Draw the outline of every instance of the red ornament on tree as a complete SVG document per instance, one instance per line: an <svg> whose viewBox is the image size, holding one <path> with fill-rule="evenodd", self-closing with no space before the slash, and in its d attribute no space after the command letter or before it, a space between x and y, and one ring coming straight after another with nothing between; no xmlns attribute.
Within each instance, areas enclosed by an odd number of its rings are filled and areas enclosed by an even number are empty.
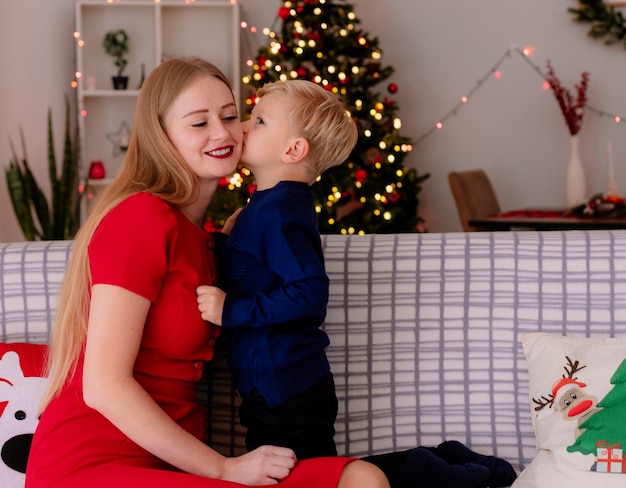
<svg viewBox="0 0 626 488"><path fill-rule="evenodd" d="M370 63L367 63L366 67L369 73L374 73L379 71L380 69L380 63L372 62L368 62Z"/></svg>
<svg viewBox="0 0 626 488"><path fill-rule="evenodd" d="M396 191L395 191L390 194L389 194L388 198L390 202L395 203L399 201L401 197L401 195Z"/></svg>
<svg viewBox="0 0 626 488"><path fill-rule="evenodd" d="M389 93L395 94L398 91L398 87L395 83L391 83L388 85L388 89Z"/></svg>
<svg viewBox="0 0 626 488"><path fill-rule="evenodd" d="M284 20L288 19L290 15L290 9L284 6L279 9L278 14L279 17Z"/></svg>
<svg viewBox="0 0 626 488"><path fill-rule="evenodd" d="M355 171L355 175L354 176L356 181L360 183L361 183L367 179L367 173L366 171L362 169L359 169Z"/></svg>
<svg viewBox="0 0 626 488"><path fill-rule="evenodd" d="M370 148L366 153L367 158L370 165L374 165L374 164L382 162L382 156L378 150L373 148Z"/></svg>
<svg viewBox="0 0 626 488"><path fill-rule="evenodd" d="M309 73L307 69L301 66L296 70L298 77L302 79L306 79L307 78Z"/></svg>

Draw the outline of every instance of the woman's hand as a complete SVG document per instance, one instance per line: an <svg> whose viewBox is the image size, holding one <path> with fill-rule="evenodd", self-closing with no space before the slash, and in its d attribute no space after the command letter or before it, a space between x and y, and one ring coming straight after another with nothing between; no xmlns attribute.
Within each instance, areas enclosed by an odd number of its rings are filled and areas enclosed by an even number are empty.
<svg viewBox="0 0 626 488"><path fill-rule="evenodd" d="M291 449L273 446L262 446L254 450L238 457L227 458L224 467L223 480L235 482L247 485L259 486L272 485L276 484L285 479L290 473L296 463L296 458L295 454Z"/></svg>
<svg viewBox="0 0 626 488"><path fill-rule="evenodd" d="M222 316L224 304L226 297L226 293L218 287L206 285L201 285L196 289L197 295L198 308L201 313L202 319L218 326L222 326Z"/></svg>

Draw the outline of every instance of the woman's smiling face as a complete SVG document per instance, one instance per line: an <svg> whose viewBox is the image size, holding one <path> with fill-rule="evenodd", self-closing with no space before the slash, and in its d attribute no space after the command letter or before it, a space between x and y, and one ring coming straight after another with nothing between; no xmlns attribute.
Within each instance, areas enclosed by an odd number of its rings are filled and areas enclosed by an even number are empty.
<svg viewBox="0 0 626 488"><path fill-rule="evenodd" d="M233 95L228 86L218 79L209 75L199 75L179 95L163 119L166 132L172 143L199 179L218 179L234 172L241 157L243 132Z"/></svg>

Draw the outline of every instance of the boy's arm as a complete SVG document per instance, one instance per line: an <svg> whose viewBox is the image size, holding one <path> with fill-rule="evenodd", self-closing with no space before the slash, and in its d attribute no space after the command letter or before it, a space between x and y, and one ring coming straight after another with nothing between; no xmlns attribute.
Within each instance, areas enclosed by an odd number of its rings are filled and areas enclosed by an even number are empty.
<svg viewBox="0 0 626 488"><path fill-rule="evenodd" d="M267 234L266 249L261 258L264 262L268 272L276 275L275 286L247 298L239 298L229 294L225 299L222 318L224 327L260 327L305 319L321 324L325 316L329 293L329 282L325 271L321 247L316 229L309 229L292 221L289 226L278 229L268 229Z"/></svg>

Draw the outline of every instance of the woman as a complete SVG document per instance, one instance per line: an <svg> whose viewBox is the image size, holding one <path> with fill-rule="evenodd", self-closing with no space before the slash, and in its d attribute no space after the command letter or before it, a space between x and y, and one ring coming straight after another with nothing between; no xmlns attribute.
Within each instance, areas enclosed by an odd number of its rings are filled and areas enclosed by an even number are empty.
<svg viewBox="0 0 626 488"><path fill-rule="evenodd" d="M277 484L289 487L388 488L383 472L367 462L345 458L320 458L297 463L292 450L266 445L239 457L225 458L202 442L204 435L204 409L196 401L195 383L200 379L203 362L211 359L219 328L207 325L196 311L195 287L214 281L213 240L200 226L220 178L233 172L240 158L243 136L232 91L225 76L211 64L198 59L171 59L161 64L145 79L137 104L129 149L119 174L99 200L77 236L61 292L51 348L50 387L41 407L45 408L33 442L26 475L26 488L120 487L215 487Z"/></svg>

